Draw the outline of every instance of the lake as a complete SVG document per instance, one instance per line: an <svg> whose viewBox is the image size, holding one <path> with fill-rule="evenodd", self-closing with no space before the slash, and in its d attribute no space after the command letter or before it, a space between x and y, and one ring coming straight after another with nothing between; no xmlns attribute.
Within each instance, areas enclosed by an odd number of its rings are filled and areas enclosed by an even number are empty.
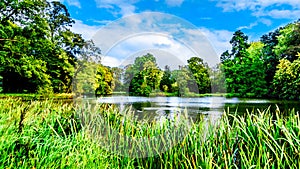
<svg viewBox="0 0 300 169"><path fill-rule="evenodd" d="M145 97L123 96L112 96L108 97L104 97L98 98L97 103L107 103L117 105L121 110L126 108L130 106L134 110L136 115L141 119L148 118L153 119L159 119L162 117L171 119L179 113L183 113L186 109L190 118L195 120L199 119L202 115L213 120L220 118L224 111L229 109L229 112L233 113L237 110L238 114L242 114L247 113L247 108L250 113L253 109L255 114L260 110L262 111L270 107L271 111L275 111L278 106L282 112L286 114L290 110L294 108L296 111L300 111L300 102L294 101L282 101L278 100L258 99L243 99L237 98L215 97L200 97L196 98L174 97Z"/></svg>

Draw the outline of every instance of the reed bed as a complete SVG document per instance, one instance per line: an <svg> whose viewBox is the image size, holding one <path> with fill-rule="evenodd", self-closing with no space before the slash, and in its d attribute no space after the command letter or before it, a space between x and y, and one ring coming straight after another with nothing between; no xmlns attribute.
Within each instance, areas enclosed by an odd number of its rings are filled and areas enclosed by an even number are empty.
<svg viewBox="0 0 300 169"><path fill-rule="evenodd" d="M34 101L25 102L19 99L8 99L0 99L0 168L300 168L300 122L299 113L291 110L288 116L284 115L278 110L272 112L268 109L264 111L255 110L244 115L230 114L225 111L221 119L216 123L211 123L203 116L202 120L194 122L189 119L185 111L177 118L157 121L137 120L130 109L121 110L111 105L95 105L87 103L78 104L52 100Z"/></svg>

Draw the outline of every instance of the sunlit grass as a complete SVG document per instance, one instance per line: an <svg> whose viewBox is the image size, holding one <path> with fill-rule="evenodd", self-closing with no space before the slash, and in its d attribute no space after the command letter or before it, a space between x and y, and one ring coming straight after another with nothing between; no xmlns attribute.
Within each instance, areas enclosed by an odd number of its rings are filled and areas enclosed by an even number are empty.
<svg viewBox="0 0 300 169"><path fill-rule="evenodd" d="M289 116L282 116L279 110L272 112L268 110L253 112L249 112L244 116L225 113L218 123L210 123L206 121L192 122L185 113L180 117L169 120L154 121L138 120L129 108L121 112L116 107L108 105L95 105L84 103L78 105L50 100L25 102L17 99L2 99L0 103L0 168L300 168L300 121L298 112L291 111ZM134 138L138 141L127 142L126 138ZM155 141L148 141L152 138L162 138ZM138 138L144 138L143 142ZM144 158L136 158L137 155Z"/></svg>

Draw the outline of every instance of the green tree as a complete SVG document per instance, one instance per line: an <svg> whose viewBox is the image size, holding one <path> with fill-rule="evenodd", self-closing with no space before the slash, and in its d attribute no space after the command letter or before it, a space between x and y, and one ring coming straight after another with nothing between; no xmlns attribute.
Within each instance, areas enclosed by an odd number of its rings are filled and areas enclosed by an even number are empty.
<svg viewBox="0 0 300 169"><path fill-rule="evenodd" d="M268 88L268 92L267 96L269 97L273 97L272 94L274 89L272 84L273 82L273 78L275 74L277 68L276 68L279 63L279 60L282 58L274 52L275 47L278 43L278 39L277 38L280 34L280 29L282 28L279 28L274 31L264 35L261 37L261 41L264 45L262 51L264 65L265 69L265 73L266 85Z"/></svg>
<svg viewBox="0 0 300 169"><path fill-rule="evenodd" d="M268 88L266 84L267 84L265 76L266 76L265 72L263 57L263 50L264 44L261 42L252 42L247 50L249 54L249 62L245 65L244 69L245 73L245 76L248 76L247 81L248 79L248 87L247 91L250 96L257 97L264 97L268 92Z"/></svg>
<svg viewBox="0 0 300 169"><path fill-rule="evenodd" d="M176 81L176 82L172 84L172 91L176 91L177 95L180 96L184 96L188 95L191 91L194 92L194 91L196 92L198 91L198 87L194 77L192 73L189 69L188 66L179 66L179 69L177 70L172 71L172 75Z"/></svg>
<svg viewBox="0 0 300 169"><path fill-rule="evenodd" d="M50 50L51 57L46 57L45 59L47 63L48 73L51 77L51 79L53 86L54 92L70 92L71 88L72 80L75 70L74 70L76 55L80 53L81 48L86 44L82 37L78 34L71 32L69 27L74 24L74 20L70 16L69 12L65 6L59 2L54 1L49 3L45 10L48 26L49 38L53 45L51 52Z"/></svg>
<svg viewBox="0 0 300 169"><path fill-rule="evenodd" d="M198 86L198 91L193 91L191 92L207 93L211 91L211 82L208 71L208 65L204 63L202 59L198 57L192 57L187 61L188 63L188 67L193 75L196 82Z"/></svg>
<svg viewBox="0 0 300 169"><path fill-rule="evenodd" d="M101 65L99 66L98 67L96 77L96 87L95 85L96 90L95 92L96 96L111 95L114 89L113 73L110 68L102 65Z"/></svg>
<svg viewBox="0 0 300 169"><path fill-rule="evenodd" d="M156 60L154 56L152 54L148 53L147 54L140 57L137 57L134 62L135 63L126 66L125 69L124 83L125 85L127 84L127 86L124 87L127 88L128 88L134 76L144 69L144 66L147 61L150 61L156 64Z"/></svg>
<svg viewBox="0 0 300 169"><path fill-rule="evenodd" d="M232 48L231 53L227 51L222 54L221 58L222 62L222 66L225 74L226 80L226 86L227 92L233 94L237 95L241 97L263 97L267 93L266 86L265 76L265 72L263 64L262 54L263 44L260 42L255 42L250 44L247 42L248 38L245 34L240 31L236 31L234 35L230 42L232 44Z"/></svg>
<svg viewBox="0 0 300 169"><path fill-rule="evenodd" d="M288 59L291 63L292 62L297 59L297 52L299 52L300 50L300 20L297 21L297 22L289 24L282 29L280 31L280 35L276 38L278 38L278 44L276 45L274 50L275 50L276 55L282 58Z"/></svg>
<svg viewBox="0 0 300 169"><path fill-rule="evenodd" d="M217 64L217 65L210 69L208 70L211 71L211 89L212 93L226 93L225 78L225 76L223 72L222 64Z"/></svg>
<svg viewBox="0 0 300 169"><path fill-rule="evenodd" d="M172 90L172 84L175 83L175 79L172 77L172 73L169 66L167 64L165 67L165 70L164 70L162 78L160 82L160 90L166 92L175 92L173 91Z"/></svg>
<svg viewBox="0 0 300 169"><path fill-rule="evenodd" d="M239 30L235 32L230 42L232 46L231 54L227 51L225 51L221 56L222 66L223 66L226 79L226 88L228 93L244 95L246 93L244 92L246 85L245 87L246 78L248 78L244 76L243 67L242 67L247 59L249 54L248 53L246 49L249 47L248 41L247 43L248 37L244 33Z"/></svg>
<svg viewBox="0 0 300 169"><path fill-rule="evenodd" d="M281 59L279 65L276 67L278 68L275 74L273 83L275 95L276 95L281 99L287 99L300 100L300 53L298 53L297 57L299 58L298 59L291 62L289 60L285 59Z"/></svg>
<svg viewBox="0 0 300 169"><path fill-rule="evenodd" d="M45 48L40 49L38 44L42 44L47 47L47 40L39 37L40 35L40 29L37 25L33 30L32 25L21 22L18 25L12 22L16 19L18 22L18 18L13 18L15 12L11 12L12 15L8 17L2 16L1 19L2 25L0 25L0 61L1 59L0 68L0 74L3 78L3 88L4 92L43 92L51 90L51 86L50 77L47 73L46 62L38 56L43 55L38 52ZM19 9L19 6L13 6ZM32 15L28 13L24 14ZM34 12L30 10L28 11Z"/></svg>
<svg viewBox="0 0 300 169"><path fill-rule="evenodd" d="M77 94L79 94L79 95L84 93L89 94L94 94L96 89L96 79L97 69L98 67L101 63L101 50L97 47L95 45L92 40L88 40L81 49L79 54L77 55L76 59L75 70L74 74L73 79L72 91Z"/></svg>
<svg viewBox="0 0 300 169"><path fill-rule="evenodd" d="M62 92L70 92L72 79L74 72L74 67L76 60L76 56L84 45L84 41L81 36L70 31L69 28L74 22L71 18L65 6L58 2L48 2L44 0L30 1L31 0L15 1L5 0L0 2L1 11L0 14L0 74L3 78L3 84L4 92L43 92L47 91Z"/></svg>
<svg viewBox="0 0 300 169"><path fill-rule="evenodd" d="M129 68L131 72L134 72L134 76L130 82L129 89L129 94L131 95L144 96L149 96L152 91L155 90L159 90L160 82L163 75L163 72L158 68L155 57L152 54L148 54L141 57L136 58L135 63Z"/></svg>
<svg viewBox="0 0 300 169"><path fill-rule="evenodd" d="M76 75L77 76L73 78L73 87L72 92L76 94L78 96L84 95L88 95L90 96L94 95L96 90L99 86L97 79L98 75L97 76L97 72L99 65L98 63L94 62L81 61L81 66L80 71L77 71Z"/></svg>
<svg viewBox="0 0 300 169"><path fill-rule="evenodd" d="M122 81L123 81L123 69L118 67L114 67L111 69L113 73L113 79L115 86L115 91L124 91L125 89L124 90L124 85Z"/></svg>

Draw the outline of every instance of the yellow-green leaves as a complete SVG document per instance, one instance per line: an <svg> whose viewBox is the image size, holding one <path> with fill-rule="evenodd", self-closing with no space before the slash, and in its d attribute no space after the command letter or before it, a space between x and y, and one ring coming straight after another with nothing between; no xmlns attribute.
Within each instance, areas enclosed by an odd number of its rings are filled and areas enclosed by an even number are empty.
<svg viewBox="0 0 300 169"><path fill-rule="evenodd" d="M282 59L277 67L277 70L273 81L275 92L277 92L280 98L285 99L300 99L300 58L298 58L298 59L292 62L286 59Z"/></svg>

